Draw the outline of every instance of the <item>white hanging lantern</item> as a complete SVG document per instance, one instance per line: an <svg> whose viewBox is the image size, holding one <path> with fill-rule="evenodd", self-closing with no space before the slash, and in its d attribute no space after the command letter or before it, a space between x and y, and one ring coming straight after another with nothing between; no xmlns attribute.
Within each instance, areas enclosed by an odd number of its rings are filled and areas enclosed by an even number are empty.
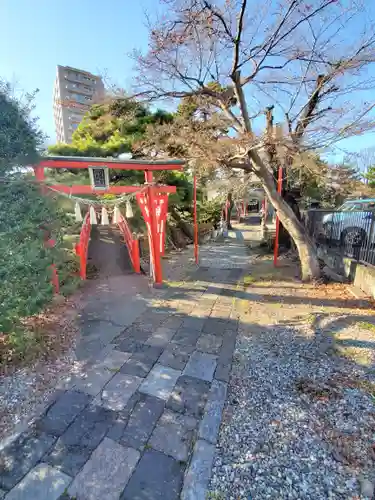
<svg viewBox="0 0 375 500"><path fill-rule="evenodd" d="M126 203L126 218L132 218L134 214L133 213L132 207L130 202L129 199Z"/></svg>
<svg viewBox="0 0 375 500"><path fill-rule="evenodd" d="M83 220L81 210L81 208L78 202L76 202L75 205L74 212L75 216L75 220L78 222L81 222Z"/></svg>
<svg viewBox="0 0 375 500"><path fill-rule="evenodd" d="M120 220L120 216L121 214L119 209L118 206L115 206L113 214L113 218L112 223L114 224L118 224Z"/></svg>
<svg viewBox="0 0 375 500"><path fill-rule="evenodd" d="M109 221L107 209L103 206L102 205L101 216L101 224L104 225L109 225Z"/></svg>
<svg viewBox="0 0 375 500"><path fill-rule="evenodd" d="M90 214L90 221L91 225L97 225L97 219L95 209L93 206L90 206L90 210L89 208Z"/></svg>

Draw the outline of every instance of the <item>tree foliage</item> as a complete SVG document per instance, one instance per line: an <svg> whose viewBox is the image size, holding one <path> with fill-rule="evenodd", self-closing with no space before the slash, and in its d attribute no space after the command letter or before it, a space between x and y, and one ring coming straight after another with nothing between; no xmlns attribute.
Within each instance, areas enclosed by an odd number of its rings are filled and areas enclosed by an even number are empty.
<svg viewBox="0 0 375 500"><path fill-rule="evenodd" d="M367 179L368 185L371 189L375 189L375 165L370 165L372 166L369 166L366 174L365 175L365 176L366 181Z"/></svg>
<svg viewBox="0 0 375 500"><path fill-rule="evenodd" d="M115 157L122 153L133 151L135 145L143 136L149 124L160 124L170 122L173 118L171 114L161 110L151 112L146 106L126 98L108 98L106 103L92 106L74 133L71 144L59 144L48 147L49 154L72 156L91 156L104 157L111 156Z"/></svg>
<svg viewBox="0 0 375 500"><path fill-rule="evenodd" d="M33 99L35 94L25 94L23 101L17 100L10 85L0 80L0 175L4 175L10 172L15 167L34 163L38 156L38 150L42 143L44 136L37 127L36 119L31 118L30 113L33 108Z"/></svg>
<svg viewBox="0 0 375 500"><path fill-rule="evenodd" d="M10 85L3 85L0 90L0 164L4 177L0 183L0 332L9 334L17 330L23 317L33 314L39 311L52 297L51 274L50 264L55 263L62 276L70 271L66 265L69 258L61 246L63 227L69 224L67 217L60 211L52 198L41 194L39 187L31 181L29 176L23 172L19 172L14 168L28 165L38 157L38 150L44 137L37 127L36 121L29 117L32 106L32 96L27 94L24 102L13 96ZM45 248L45 237L47 231L58 242L54 248Z"/></svg>
<svg viewBox="0 0 375 500"><path fill-rule="evenodd" d="M327 206L338 207L349 197L354 196L359 196L362 194L361 189L365 189L365 185L360 181L360 177L357 168L350 163L345 161L340 164L332 165L327 171L321 181L322 196L321 197L323 204Z"/></svg>

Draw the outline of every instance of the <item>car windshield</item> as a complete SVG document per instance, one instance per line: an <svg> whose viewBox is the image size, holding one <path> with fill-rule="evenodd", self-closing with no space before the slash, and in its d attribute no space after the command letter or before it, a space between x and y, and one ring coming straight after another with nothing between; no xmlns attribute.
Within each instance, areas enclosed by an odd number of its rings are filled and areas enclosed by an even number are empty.
<svg viewBox="0 0 375 500"><path fill-rule="evenodd" d="M364 202L346 202L337 210L348 212L346 211L367 210L373 210L375 206L375 203L371 201L368 201Z"/></svg>
<svg viewBox="0 0 375 500"><path fill-rule="evenodd" d="M357 207L357 205L353 203L349 202L345 202L338 210L341 211L351 211L356 209Z"/></svg>

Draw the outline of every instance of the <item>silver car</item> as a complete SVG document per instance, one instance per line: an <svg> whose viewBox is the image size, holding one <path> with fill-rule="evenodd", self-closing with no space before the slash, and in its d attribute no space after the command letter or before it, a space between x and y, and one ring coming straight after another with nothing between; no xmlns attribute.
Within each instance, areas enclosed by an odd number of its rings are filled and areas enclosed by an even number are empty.
<svg viewBox="0 0 375 500"><path fill-rule="evenodd" d="M322 222L325 234L329 239L338 241L345 246L350 246L375 243L374 224L373 222L375 213L375 199L360 199L356 200L348 200L334 212L326 214L323 218Z"/></svg>

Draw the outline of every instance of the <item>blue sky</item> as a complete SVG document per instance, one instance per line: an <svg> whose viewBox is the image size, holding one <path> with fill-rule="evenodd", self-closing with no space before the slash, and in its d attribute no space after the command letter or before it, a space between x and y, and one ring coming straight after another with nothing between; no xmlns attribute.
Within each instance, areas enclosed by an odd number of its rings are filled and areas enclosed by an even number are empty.
<svg viewBox="0 0 375 500"><path fill-rule="evenodd" d="M114 83L127 87L131 82L133 62L128 55L134 48L147 48L147 29L145 25L145 11L152 14L159 0L69 0L0 0L0 17L3 21L0 33L0 78L17 84L18 89L28 91L39 90L36 100L36 113L39 117L42 130L49 136L49 143L55 143L52 102L52 93L57 64L72 66L95 73L106 73ZM342 145L345 149L356 151L375 145L375 137L366 135L345 141ZM330 155L331 159L338 160L344 155L338 150L336 155Z"/></svg>
<svg viewBox="0 0 375 500"><path fill-rule="evenodd" d="M57 64L68 65L89 71L96 74L105 72L117 83L125 86L129 81L133 62L127 55L134 48L147 47L147 30L145 26L144 11L151 11L157 0L67 0L0 0L0 17L2 21L2 27L0 31L0 78L16 83L19 89L27 91L40 90L36 99L36 113L40 118L40 126L50 137L50 143L55 141L52 104L52 94Z"/></svg>

